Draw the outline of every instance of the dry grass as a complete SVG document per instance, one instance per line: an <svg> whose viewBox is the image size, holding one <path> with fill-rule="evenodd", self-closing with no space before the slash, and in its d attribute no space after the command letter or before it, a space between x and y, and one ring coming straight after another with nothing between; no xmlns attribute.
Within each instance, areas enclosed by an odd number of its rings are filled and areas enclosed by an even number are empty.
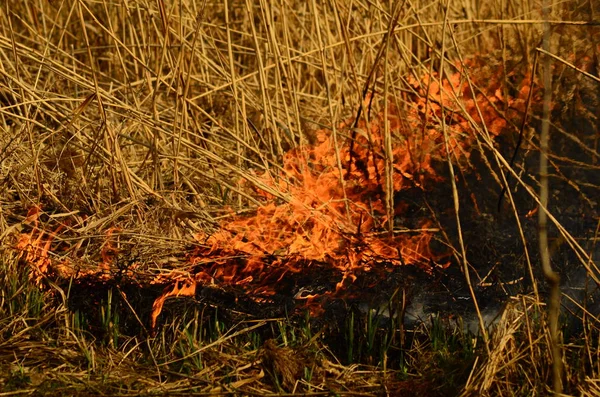
<svg viewBox="0 0 600 397"><path fill-rule="evenodd" d="M524 103L509 105L534 71L542 36L541 9L534 1L451 2L403 1L391 8L387 2L354 1L206 2L194 1L7 1L0 5L0 235L0 390L6 395L25 393L41 395L156 394L264 395L301 392L307 395L431 395L451 391L465 395L545 395L551 378L549 336L537 257L522 216L540 203L536 170L528 168L528 160L539 151L539 82ZM186 274L182 257L195 242L194 233L215 231L225 220L256 210L266 193L282 203L292 199L260 176L280 178L286 152L317 142L316 130L332 131L341 186L345 185L341 146L357 132L339 125L360 113L365 120L400 109L402 115L412 112L423 99L426 108L436 101L424 76L436 76L440 84L458 74L465 92L480 93L485 100L469 104L468 96L454 91L451 106L445 105L428 120L449 141L451 114L460 114L474 135L472 144L497 191L508 185L502 207L523 250L520 265L528 276L528 293L512 299L488 337L481 317L482 339L475 339L472 353L463 352L472 343L462 342L445 354L431 347L433 336L425 331L403 350L409 367L393 368L340 364L320 338L307 331L308 325L288 324L286 319L223 322L215 311L185 307L170 317L155 336L146 324L148 313L139 313L131 304L131 292L111 283L111 297L89 303L95 314L73 311L69 281L86 272L100 272L106 280L125 274L148 286L157 278ZM598 235L582 229L568 216L586 214L579 222L597 222L599 189L598 80L600 30L593 2L574 1L552 5L553 96L556 100L549 156L551 196L548 219L556 249L568 247L570 261L559 268L578 267L596 284L600 276L596 263ZM563 339L564 384L566 394L600 395L597 312L585 309L577 320L578 332ZM446 150L452 185L452 230L444 224L439 237L462 266L472 291L483 278L469 260L475 248L465 238L465 203L456 184L475 160ZM43 274L14 249L21 236L32 231L54 238L47 259L56 265L76 258L76 266L52 266ZM393 186L392 143L404 139L383 122L387 186ZM443 365L458 362L468 354L451 390L434 378L453 371ZM506 133L497 141L489 114L492 108L507 119ZM389 232L394 228L394 197L390 188L385 198ZM124 329L124 315L139 323L136 333ZM520 160L511 162L511 151L522 137ZM268 328L275 339L262 342L263 330ZM565 195L573 196L568 208L560 207ZM31 221L32 207L41 209L35 223ZM491 82L497 83L497 97L489 93ZM108 254L111 266L99 268Z"/></svg>

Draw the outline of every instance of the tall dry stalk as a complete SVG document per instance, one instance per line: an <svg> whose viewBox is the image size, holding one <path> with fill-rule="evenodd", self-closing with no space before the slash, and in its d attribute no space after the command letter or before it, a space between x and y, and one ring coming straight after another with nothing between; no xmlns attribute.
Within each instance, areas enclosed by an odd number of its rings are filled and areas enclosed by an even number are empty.
<svg viewBox="0 0 600 397"><path fill-rule="evenodd" d="M543 273L550 287L550 293L548 305L549 324L551 340L552 357L553 387L554 395L560 395L562 391L562 357L561 344L558 326L558 320L560 308L560 276L551 268L547 233L548 229L547 222L547 214L549 190L548 175L549 124L551 95L552 96L550 61L550 57L545 55L543 76L544 86L544 95L542 129L540 140L540 208L538 212L539 234L539 241ZM543 6L544 20L544 33L543 46L545 51L549 51L550 39L551 32L549 23L550 5L549 1L545 0Z"/></svg>

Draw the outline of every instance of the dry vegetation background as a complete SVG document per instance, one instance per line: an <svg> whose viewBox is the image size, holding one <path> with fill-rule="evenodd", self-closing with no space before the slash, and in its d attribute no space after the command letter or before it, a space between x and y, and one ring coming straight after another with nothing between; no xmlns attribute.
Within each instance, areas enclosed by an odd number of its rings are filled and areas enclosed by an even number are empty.
<svg viewBox="0 0 600 397"><path fill-rule="evenodd" d="M119 259L109 272L117 274L124 263L138 263L137 274L148 279L172 272L198 232L210 233L233 216L250 213L263 203L260 190L284 202L287 196L258 176L269 174L277 178L289 150L316 144L321 130L333 131L341 145L353 134L351 128L340 128L342 121L353 120L362 104L362 118L388 111L386 97L401 115L412 112L424 96L423 75L450 78L458 73L470 91L485 93L481 107L507 116L505 131L497 141L490 134L495 118L464 116L472 122L473 146L483 154L497 193L507 174L524 201L511 200L511 188L504 200L504 212L524 214L535 206L537 185L535 166L524 166L537 160L541 89L538 76L533 79L533 97L521 96L540 53L542 33L541 5L533 1L326 1L247 1L205 2L193 0L53 1L4 1L0 7L0 228L2 290L0 316L0 390L39 393L227 393L263 395L283 391L375 395L445 393L437 378L444 377L444 368L427 368L428 350L418 346L406 379L382 368L361 368L324 359L313 365L314 377L291 375L260 369L272 366L273 357L295 356L286 347L231 344L232 337L250 333L254 325L244 324L203 347L174 325L155 339L133 336L101 341L76 330L77 315L66 309L68 290L53 284L53 277L69 278L85 271L96 271L109 243ZM552 227L556 249L568 246L572 265L598 281L593 258L597 236L599 177L599 3L590 0L555 3L552 8L553 124L551 147ZM536 281L540 271L531 271L533 292L512 300L490 340L455 392L470 395L544 395L550 378L547 333ZM597 321L585 309L581 318L583 337L565 347L565 384L570 394L600 395ZM57 266L47 276L30 269L15 249L20 233L31 233L33 208L41 209L35 227L50 233L65 223L49 260L59 263L77 253L77 269ZM202 357L201 365L178 372L170 349L186 342L190 360ZM525 109L530 113L521 147L526 159L509 165L518 138ZM458 95L454 112L469 114L478 108ZM507 98L521 98L520 104L511 109ZM466 252L458 245L453 250L459 258ZM523 267L534 269L526 253ZM445 125L440 118L429 121L438 126Z"/></svg>

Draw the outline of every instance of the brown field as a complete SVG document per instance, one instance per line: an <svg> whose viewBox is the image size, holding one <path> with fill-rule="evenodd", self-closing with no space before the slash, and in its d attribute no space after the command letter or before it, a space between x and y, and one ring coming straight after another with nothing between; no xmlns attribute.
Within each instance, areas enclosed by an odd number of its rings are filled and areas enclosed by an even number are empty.
<svg viewBox="0 0 600 397"><path fill-rule="evenodd" d="M540 2L507 0L442 2L312 1L80 0L76 1L5 0L0 7L0 395L176 395L395 396L600 395L600 247L600 4L594 0L555 1L544 15Z"/></svg>

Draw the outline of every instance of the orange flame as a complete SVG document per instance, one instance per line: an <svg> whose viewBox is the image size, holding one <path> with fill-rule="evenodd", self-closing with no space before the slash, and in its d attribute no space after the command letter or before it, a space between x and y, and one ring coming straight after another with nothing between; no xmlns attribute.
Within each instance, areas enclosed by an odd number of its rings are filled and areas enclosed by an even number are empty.
<svg viewBox="0 0 600 397"><path fill-rule="evenodd" d="M20 252L18 259L23 261L28 264L33 270L29 277L39 285L43 277L49 274L52 268L52 262L49 255L54 238L66 227L60 224L53 232L47 233L40 229L39 224L39 218L41 211L40 206L33 206L29 210L24 223L32 225L32 231L28 234L21 234L15 248ZM64 271L64 265L59 263L58 268Z"/></svg>
<svg viewBox="0 0 600 397"><path fill-rule="evenodd" d="M402 234L391 234L382 232L388 220L385 204L386 187L385 180L391 177L393 193L412 188L426 189L444 179L436 172L434 163L446 161L445 136L454 162L461 164L469 158L470 150L476 138L473 124L484 123L492 136L500 135L507 126L507 120L497 112L504 100L498 79L490 81L485 93L472 94L470 86L458 71L440 82L436 75L424 75L421 82L410 80L417 91L415 106L407 111L403 121L397 108L392 103L388 107L388 120L394 143L392 147L393 165L392 175L386 175L383 129L384 115L380 114L369 123L361 121L355 129L355 144L347 140L339 146L339 163L346 164L353 160L343 179L338 166L334 137L325 130L317 131L317 144L297 148L285 154L282 172L274 176L267 172L259 178L261 182L290 198L282 203L265 191L256 189L255 193L266 200L253 216L236 218L222 225L218 231L210 235L199 233L195 238L209 248L198 248L191 260L193 268L190 272L198 283L218 283L242 285L257 291L273 293L273 286L288 273L309 272L315 263L326 264L339 272L335 293L341 291L346 283L354 281L358 273L370 271L383 263L395 266L410 264L430 271L433 260L442 258L430 251L432 221L421 219L420 230ZM508 107L522 112L532 81L527 77L523 82L517 98L509 98ZM298 297L314 313L320 312L316 294ZM408 206L398 201L393 216L401 215ZM347 132L351 121L340 124L338 129ZM439 121L444 116L445 132ZM332 296L329 291L320 295Z"/></svg>
<svg viewBox="0 0 600 397"><path fill-rule="evenodd" d="M363 273L389 266L413 265L429 271L433 263L444 256L432 253L430 246L434 231L433 222L427 219L417 220L417 229L392 233L384 227L392 221L389 217L403 217L409 205L396 199L392 213L386 207L386 197L411 189L427 190L444 179L435 169L447 158L448 149L452 161L461 166L468 164L471 148L477 139L474 124L485 124L491 136L498 136L505 130L511 117L524 110L527 96L533 84L530 76L526 77L518 89L516 98L503 98L500 75L487 79L484 91L474 93L461 71L442 79L435 74L408 79L416 94L410 99L413 106L401 110L391 102L386 116L380 113L367 122L362 120L356 125L350 120L340 124L336 138L327 130L317 131L315 144L295 148L284 155L282 170L276 174L266 173L258 177L258 181L269 188L264 190L254 187L252 193L265 203L251 216L237 217L225 223L214 234L199 233L195 237L201 244L189 258L189 266L184 275L172 273L155 277L153 283L172 282L154 302L151 319L153 329L167 297L194 296L197 286L213 283L236 285L265 297L275 294L277 285L287 274L315 272L324 265L337 273L336 290L297 297L314 313L320 312L318 298L332 298ZM36 269L38 277L53 270L50 253L54 239L64 228L61 224L50 234L38 229L39 207L33 207L26 218L33 227L31 233L21 235L17 247L25 261ZM95 274L100 278L110 277L109 271L119 250L117 228L110 228L101 252L102 261ZM391 168L387 157L390 151L385 149L384 122L388 123L391 136ZM264 191L280 191L285 202ZM467 61L467 67L478 66L477 61ZM69 261L62 261L63 268L69 268ZM503 116L498 109L509 109ZM356 139L343 139L350 134Z"/></svg>
<svg viewBox="0 0 600 397"><path fill-rule="evenodd" d="M196 290L196 283L192 280L186 279L188 280L177 280L173 286L169 286L165 288L162 295L154 301L151 316L151 329L155 329L157 319L161 312L165 301L168 297L191 296L195 296Z"/></svg>

